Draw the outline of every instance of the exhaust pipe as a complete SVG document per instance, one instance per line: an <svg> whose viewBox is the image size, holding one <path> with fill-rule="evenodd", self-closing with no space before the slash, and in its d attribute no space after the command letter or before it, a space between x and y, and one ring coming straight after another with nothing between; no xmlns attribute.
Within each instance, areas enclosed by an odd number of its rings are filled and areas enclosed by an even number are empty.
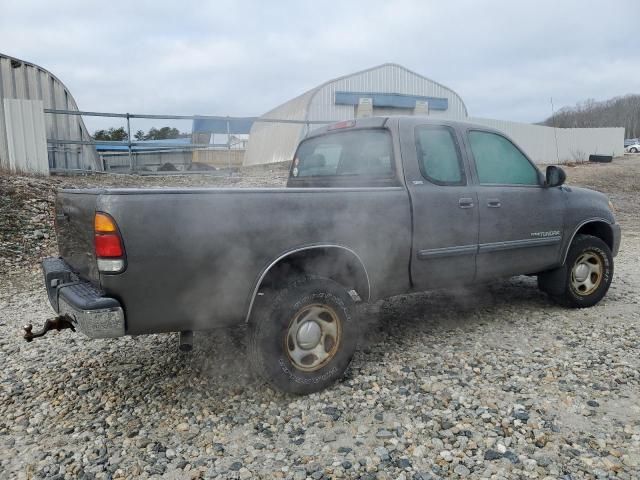
<svg viewBox="0 0 640 480"><path fill-rule="evenodd" d="M183 352L190 352L193 347L193 331L181 331L179 335L179 350Z"/></svg>

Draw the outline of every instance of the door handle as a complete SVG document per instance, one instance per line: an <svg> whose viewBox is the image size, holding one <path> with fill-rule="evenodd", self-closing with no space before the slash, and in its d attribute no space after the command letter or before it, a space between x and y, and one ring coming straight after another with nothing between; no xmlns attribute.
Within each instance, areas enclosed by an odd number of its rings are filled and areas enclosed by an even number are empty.
<svg viewBox="0 0 640 480"><path fill-rule="evenodd" d="M493 208L499 208L501 207L501 203L499 199L489 199L487 205L488 207Z"/></svg>
<svg viewBox="0 0 640 480"><path fill-rule="evenodd" d="M474 204L472 198L460 198L459 201L459 208L467 209L469 208L473 208Z"/></svg>

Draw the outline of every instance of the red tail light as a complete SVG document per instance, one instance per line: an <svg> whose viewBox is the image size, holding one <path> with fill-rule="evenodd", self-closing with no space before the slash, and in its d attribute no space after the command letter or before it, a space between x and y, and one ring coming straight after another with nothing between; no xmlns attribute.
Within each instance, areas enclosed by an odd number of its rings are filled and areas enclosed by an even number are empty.
<svg viewBox="0 0 640 480"><path fill-rule="evenodd" d="M118 258L123 256L124 254L119 236L116 234L95 234L95 246L96 256L100 258Z"/></svg>

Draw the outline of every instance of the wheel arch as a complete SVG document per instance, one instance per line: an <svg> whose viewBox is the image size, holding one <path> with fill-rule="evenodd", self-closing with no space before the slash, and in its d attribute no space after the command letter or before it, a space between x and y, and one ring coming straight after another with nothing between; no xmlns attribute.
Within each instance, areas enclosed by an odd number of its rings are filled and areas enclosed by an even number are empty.
<svg viewBox="0 0 640 480"><path fill-rule="evenodd" d="M366 267L360 256L351 248L336 244L319 244L300 247L285 252L272 261L267 267L263 269L256 281L249 302L245 322L249 322L260 289L266 286L272 286L276 287L284 284L287 278L298 274L317 275L330 278L350 290L355 290L363 301L369 301L371 294L371 283Z"/></svg>
<svg viewBox="0 0 640 480"><path fill-rule="evenodd" d="M600 218L593 218L585 221L579 224L574 231L569 241L565 247L562 261L562 265L566 264L566 259L570 248L575 238L579 234L591 235L603 240L612 251L614 250L614 234L610 223L604 219Z"/></svg>

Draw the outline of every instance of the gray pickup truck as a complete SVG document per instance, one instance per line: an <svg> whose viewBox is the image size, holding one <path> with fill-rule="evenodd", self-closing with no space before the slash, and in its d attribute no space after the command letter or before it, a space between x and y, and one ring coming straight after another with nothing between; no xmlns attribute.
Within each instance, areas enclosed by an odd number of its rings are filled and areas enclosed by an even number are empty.
<svg viewBox="0 0 640 480"><path fill-rule="evenodd" d="M361 304L408 292L468 285L519 275L537 275L539 288L567 307L590 307L601 300L610 286L621 234L605 194L564 185L565 173L553 165L543 175L520 148L499 131L472 124L415 117L373 118L338 123L312 132L301 141L293 160L286 189L110 189L64 190L57 195L56 226L60 257L43 260L44 280L51 304L59 316L38 333L26 331L27 340L45 333L47 329L71 327L95 338L180 331L181 346L188 347L195 331L248 323L248 359L256 370L274 387L295 394L320 390L342 376L358 345Z"/></svg>

